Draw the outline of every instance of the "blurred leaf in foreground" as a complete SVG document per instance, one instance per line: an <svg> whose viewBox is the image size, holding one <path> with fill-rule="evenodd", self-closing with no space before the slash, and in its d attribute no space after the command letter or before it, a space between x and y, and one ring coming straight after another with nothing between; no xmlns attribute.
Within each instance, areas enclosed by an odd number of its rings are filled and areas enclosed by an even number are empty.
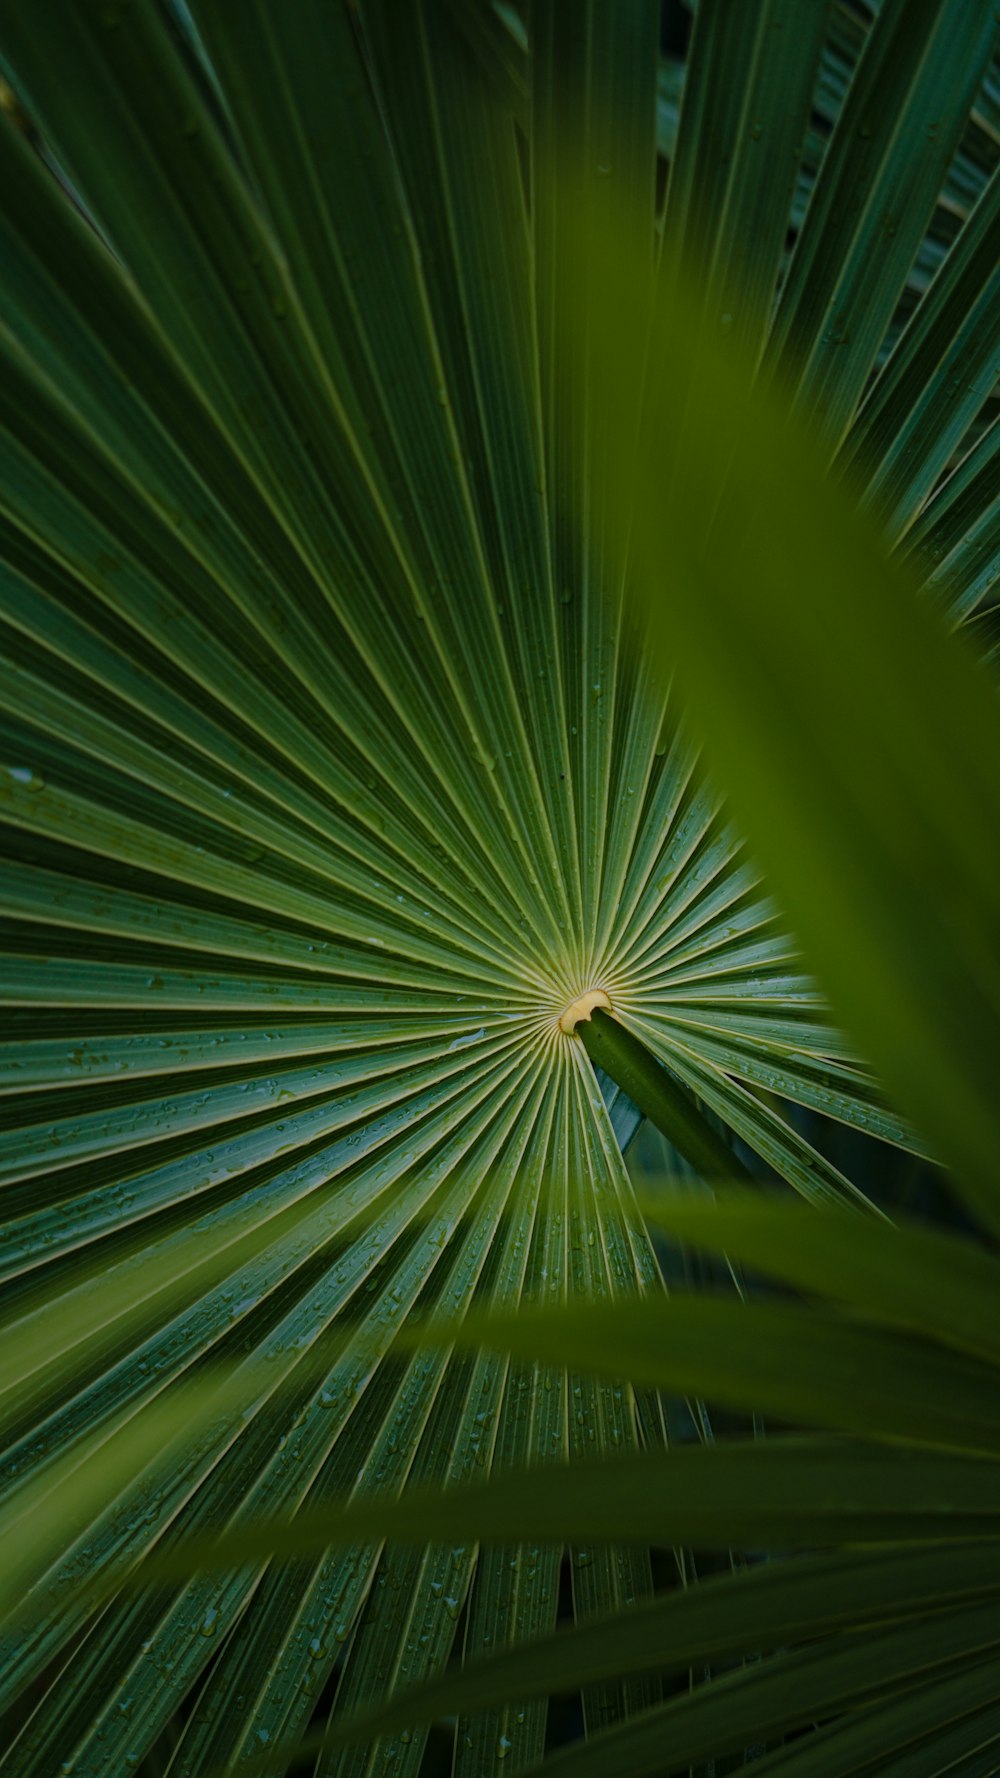
<svg viewBox="0 0 1000 1778"><path fill-rule="evenodd" d="M728 342L684 268L660 269L651 332L644 327L650 265L609 222L581 209L575 252L597 321L576 341L578 374L595 385L607 436L628 442L634 390L645 382L645 425L636 447L624 450L608 478L622 545L631 544L632 591L665 675L680 688L690 722L825 990L899 1104L926 1133L985 1223L1000 1231L1000 1097L1000 715L993 683L886 548L855 494L825 475L829 453L820 435L797 411L781 378L757 378L748 352Z"/></svg>

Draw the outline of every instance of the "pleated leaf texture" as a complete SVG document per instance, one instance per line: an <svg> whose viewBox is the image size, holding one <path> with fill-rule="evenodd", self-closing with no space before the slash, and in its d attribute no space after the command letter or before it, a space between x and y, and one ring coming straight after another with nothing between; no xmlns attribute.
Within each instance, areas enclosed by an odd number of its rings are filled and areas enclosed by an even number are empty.
<svg viewBox="0 0 1000 1778"><path fill-rule="evenodd" d="M565 243L582 191L658 253L662 238L687 251L727 329L788 384L928 590L987 658L996 642L998 427L990 405L1000 346L1000 98L994 9L980 0L903 0L833 8L807 0L700 0L688 45L660 48L658 7L607 0L513 8L311 0L34 0L4 22L3 189L2 971L4 1484L8 1523L30 1501L21 1609L0 1660L10 1774L120 1774L169 1741L172 1775L202 1774L304 1731L339 1662L338 1709L358 1709L445 1666L460 1628L471 1656L553 1627L563 1553L556 1547L359 1548L93 1603L74 1590L80 1578L170 1539L317 1502L665 1443L660 1397L490 1354L389 1351L412 1314L626 1298L664 1288L606 1099L565 1008L595 988L768 1178L821 1203L864 1201L785 1111L791 1102L920 1153L921 1145L831 1022L636 635L622 538L602 515L601 467L618 444L559 344L587 318ZM509 1771L542 1756L547 1712L539 1699L458 1721L455 1772ZM652 1590L653 1564L624 1544L572 1552L574 1611L623 1609ZM419 1731L321 1755L318 1772L416 1774L427 1736ZM210 1372L248 1376L248 1399L186 1440L169 1404ZM653 1683L615 1682L585 1694L587 1728L611 1723L652 1700Z"/></svg>

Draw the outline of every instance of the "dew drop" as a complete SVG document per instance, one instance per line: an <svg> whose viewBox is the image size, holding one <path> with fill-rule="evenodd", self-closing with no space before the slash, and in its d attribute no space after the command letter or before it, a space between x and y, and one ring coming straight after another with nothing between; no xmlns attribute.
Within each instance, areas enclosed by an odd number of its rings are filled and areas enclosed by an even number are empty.
<svg viewBox="0 0 1000 1778"><path fill-rule="evenodd" d="M27 766L6 766L0 767L0 793L6 790L8 794L13 787L33 794L45 789L45 779L43 774Z"/></svg>

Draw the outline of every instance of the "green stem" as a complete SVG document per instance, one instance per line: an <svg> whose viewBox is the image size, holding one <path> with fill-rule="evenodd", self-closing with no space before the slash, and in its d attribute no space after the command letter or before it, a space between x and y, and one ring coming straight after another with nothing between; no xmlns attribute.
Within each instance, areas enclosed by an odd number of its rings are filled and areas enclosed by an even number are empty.
<svg viewBox="0 0 1000 1778"><path fill-rule="evenodd" d="M674 1147L704 1178L748 1179L752 1177L698 1107L690 1091L653 1057L644 1044L604 1010L596 1008L589 1019L581 1020L575 1027L593 1063L603 1069L662 1133Z"/></svg>

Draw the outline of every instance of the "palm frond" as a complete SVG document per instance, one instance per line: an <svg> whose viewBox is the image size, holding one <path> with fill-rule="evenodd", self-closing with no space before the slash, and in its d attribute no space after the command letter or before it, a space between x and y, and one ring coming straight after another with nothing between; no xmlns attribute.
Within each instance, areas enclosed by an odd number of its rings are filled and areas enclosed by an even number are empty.
<svg viewBox="0 0 1000 1778"><path fill-rule="evenodd" d="M796 1128L794 1104L922 1154L928 1148L841 1033L705 771L689 722L632 628L620 527L605 490L619 446L561 346L601 305L570 273L577 195L557 173L556 138L571 140L597 228L614 216L653 267L659 234L697 259L717 312L769 367L798 365L801 401L929 590L984 653L997 568L994 271L998 87L992 7L968 0L884 0L872 25L853 9L754 0L738 11L701 0L686 61L658 56L654 5L533 5L527 30L508 7L364 4L38 0L4 21L0 154L8 301L3 328L2 815L4 1330L36 1366L4 1403L6 1524L113 1437L122 1460L111 1491L52 1520L0 1660L11 1774L129 1771L167 1736L175 1778L257 1755L304 1732L334 1671L345 1713L442 1672L460 1632L475 1655L554 1629L563 1537L576 1538L575 1613L623 1611L652 1592L660 1519L554 1512L564 1473L669 1462L660 1396L558 1361L397 1347L410 1317L661 1299L663 1283L604 1095L563 1010L596 986L757 1171L819 1203L858 1204L858 1188ZM352 1498L353 1541L285 1562L245 1547L233 1572L164 1570L159 1590L89 1600L79 1579L179 1543ZM509 1771L544 1754L545 1702L494 1702L457 1735L457 1773ZM127 1431L214 1374L254 1376L247 1412L190 1440L183 1461ZM645 1721L657 1682L625 1670L584 1677L587 1728ZM515 1505L487 1549L440 1501L492 1470ZM321 1755L320 1771L417 1774L424 1731ZM385 1546L380 1511L409 1486L440 1509L418 1528L428 1547ZM665 1541L753 1542L761 1516L694 1511ZM526 1467L548 1480L554 1516L532 1529L516 1509ZM955 1460L969 1487L969 1530L995 1534L981 1469Z"/></svg>

